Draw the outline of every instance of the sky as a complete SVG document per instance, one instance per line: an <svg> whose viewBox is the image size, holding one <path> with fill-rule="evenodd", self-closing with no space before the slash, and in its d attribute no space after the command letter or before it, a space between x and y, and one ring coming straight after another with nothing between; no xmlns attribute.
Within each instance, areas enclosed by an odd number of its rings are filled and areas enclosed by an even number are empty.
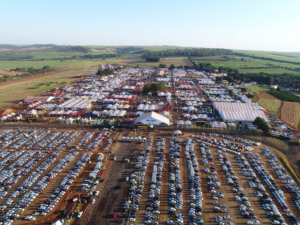
<svg viewBox="0 0 300 225"><path fill-rule="evenodd" d="M133 45L137 46L160 45L170 45L192 47L225 48L230 49L257 50L292 52L300 52L300 0L294 0L41 0L0 0L0 44L48 44L71 45Z"/></svg>

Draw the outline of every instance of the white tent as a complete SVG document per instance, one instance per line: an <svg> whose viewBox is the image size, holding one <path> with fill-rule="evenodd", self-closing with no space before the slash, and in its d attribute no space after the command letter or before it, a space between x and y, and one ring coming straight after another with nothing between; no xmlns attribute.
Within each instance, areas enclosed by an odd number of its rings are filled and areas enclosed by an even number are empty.
<svg viewBox="0 0 300 225"><path fill-rule="evenodd" d="M54 225L63 225L63 223L62 222L58 220L59 221L57 221L51 224Z"/></svg>
<svg viewBox="0 0 300 225"><path fill-rule="evenodd" d="M176 130L172 133L175 135L182 135L182 132L180 130Z"/></svg>
<svg viewBox="0 0 300 225"><path fill-rule="evenodd" d="M268 120L265 114L262 110L258 109L253 105L248 103L238 103L218 102L214 102L213 105L220 115L225 122L239 122L237 121L246 122L252 122L258 117L260 117L267 121L269 121Z"/></svg>
<svg viewBox="0 0 300 225"><path fill-rule="evenodd" d="M167 118L155 112L149 112L151 113L147 113L141 116L136 119L134 124L137 125L158 125L169 126L170 124L170 120Z"/></svg>
<svg viewBox="0 0 300 225"><path fill-rule="evenodd" d="M66 124L72 124L74 120L73 118L69 118L65 120Z"/></svg>
<svg viewBox="0 0 300 225"><path fill-rule="evenodd" d="M213 128L225 128L228 126L223 122L222 122L212 121L214 122L210 122L210 126Z"/></svg>

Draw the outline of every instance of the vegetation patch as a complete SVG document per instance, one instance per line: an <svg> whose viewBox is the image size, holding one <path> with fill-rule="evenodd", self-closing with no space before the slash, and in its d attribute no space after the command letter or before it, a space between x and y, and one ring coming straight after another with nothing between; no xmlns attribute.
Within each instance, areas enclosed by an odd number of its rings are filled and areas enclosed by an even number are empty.
<svg viewBox="0 0 300 225"><path fill-rule="evenodd" d="M45 86L49 87L50 85L54 84L59 85L63 85L67 83L65 82L56 82L48 81L50 82L45 82L38 84L32 88L34 89L38 89Z"/></svg>
<svg viewBox="0 0 300 225"><path fill-rule="evenodd" d="M272 91L268 92L268 93L276 97L281 100L285 101L300 102L300 97L289 92L283 91Z"/></svg>

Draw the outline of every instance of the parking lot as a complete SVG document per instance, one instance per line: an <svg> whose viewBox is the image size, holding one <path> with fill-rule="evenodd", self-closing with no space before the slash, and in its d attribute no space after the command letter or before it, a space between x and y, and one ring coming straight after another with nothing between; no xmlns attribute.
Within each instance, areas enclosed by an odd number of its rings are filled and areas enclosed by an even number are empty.
<svg viewBox="0 0 300 225"><path fill-rule="evenodd" d="M109 139L110 133L79 130L35 129L15 128L0 130L0 143L1 147L0 156L0 175L1 187L0 202L1 206L0 211L0 224L20 224L37 223L41 224L57 220L57 213L64 217L69 217L70 221L83 213L82 208L85 208L84 204L92 204L95 196L99 195L99 188L101 181L101 175L104 173L109 149L101 152L102 146L112 141ZM67 203L71 201L74 203L69 207ZM80 198L71 198L77 194Z"/></svg>
<svg viewBox="0 0 300 225"><path fill-rule="evenodd" d="M47 224L63 218L67 224L109 224L118 222L125 224L283 224L298 224L300 200L300 192L299 188L272 152L272 148L253 141L227 135L187 133L176 137L168 132L122 132L82 130L12 128L0 131L1 148L0 155L0 179L1 183L0 206L0 216L2 224Z"/></svg>
<svg viewBox="0 0 300 225"><path fill-rule="evenodd" d="M272 164L270 153L266 153L266 147L249 140L228 136L224 137L205 134L180 136L176 137L161 133L148 137L146 143L135 149L130 161L124 161L126 173L120 174L119 178L123 195L121 203L113 198L109 205L113 207L108 210L105 206L106 214L100 205L98 209L102 217L97 219L103 224L109 224L113 222L132 224L264 224L298 224L299 212L297 200L297 186L277 160L277 167ZM264 176L271 179L270 175L274 177L271 183L266 183L263 177L252 162L256 156L256 163L265 166ZM278 176L278 168L285 176ZM281 198L285 199L285 205L281 202ZM123 145L123 152L127 145ZM289 193L286 187L290 188ZM282 195L280 199L277 195Z"/></svg>

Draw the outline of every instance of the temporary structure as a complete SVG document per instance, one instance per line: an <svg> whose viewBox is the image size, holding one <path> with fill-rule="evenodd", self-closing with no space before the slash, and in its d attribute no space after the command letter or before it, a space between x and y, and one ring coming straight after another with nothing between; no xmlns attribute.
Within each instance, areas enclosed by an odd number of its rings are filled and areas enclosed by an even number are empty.
<svg viewBox="0 0 300 225"><path fill-rule="evenodd" d="M222 119L226 122L252 122L258 117L260 117L268 121L268 120L264 112L251 104L247 103L239 103L219 102L214 102L213 105L218 112Z"/></svg>
<svg viewBox="0 0 300 225"><path fill-rule="evenodd" d="M169 126L170 124L170 120L167 118L155 112L149 112L151 113L147 113L141 116L136 119L134 124L137 125L154 125Z"/></svg>

